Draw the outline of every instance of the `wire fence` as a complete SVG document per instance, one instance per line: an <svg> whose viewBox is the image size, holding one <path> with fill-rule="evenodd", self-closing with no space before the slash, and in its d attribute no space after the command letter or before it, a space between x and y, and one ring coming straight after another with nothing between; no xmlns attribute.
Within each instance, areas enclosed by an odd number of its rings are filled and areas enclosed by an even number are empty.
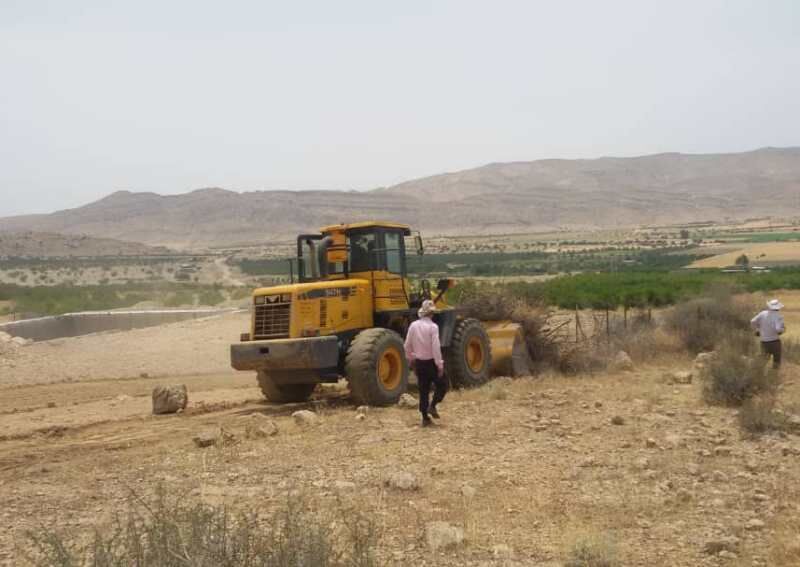
<svg viewBox="0 0 800 567"><path fill-rule="evenodd" d="M578 344L611 337L616 334L622 334L632 327L652 323L653 317L652 310L648 309L638 310L626 309L618 311L608 310L582 310L577 308L572 312L558 312L550 317L548 335L554 342Z"/></svg>

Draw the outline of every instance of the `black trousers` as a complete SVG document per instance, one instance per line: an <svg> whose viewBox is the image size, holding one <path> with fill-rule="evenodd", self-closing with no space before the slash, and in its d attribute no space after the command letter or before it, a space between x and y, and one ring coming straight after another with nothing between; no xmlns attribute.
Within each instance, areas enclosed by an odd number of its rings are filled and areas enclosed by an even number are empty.
<svg viewBox="0 0 800 567"><path fill-rule="evenodd" d="M782 354L782 345L780 340L761 342L762 354L769 359L771 355L773 363L773 368L779 368L781 364Z"/></svg>
<svg viewBox="0 0 800 567"><path fill-rule="evenodd" d="M438 369L433 359L429 360L415 360L414 367L418 380L418 384L420 397L419 404L419 409L423 416L428 416L429 404L435 406L444 399L446 393L448 388L446 378L438 376ZM433 402L429 402L430 391L432 384L434 388Z"/></svg>

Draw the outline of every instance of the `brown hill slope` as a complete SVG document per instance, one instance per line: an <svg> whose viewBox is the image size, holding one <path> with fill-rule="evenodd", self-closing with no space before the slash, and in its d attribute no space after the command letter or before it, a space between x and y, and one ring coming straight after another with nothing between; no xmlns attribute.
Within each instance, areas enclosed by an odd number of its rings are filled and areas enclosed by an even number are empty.
<svg viewBox="0 0 800 567"><path fill-rule="evenodd" d="M332 222L378 218L410 223L431 233L470 234L547 230L562 227L588 228L773 215L800 214L800 148L767 148L738 154L689 155L673 153L631 158L604 158L589 160L548 160L494 164L459 172L438 175L368 192L320 191L262 191L242 193L209 188L181 195L163 196L152 193L118 192L86 206L45 215L33 215L0 219L0 229L21 229L68 233L80 233L176 247L257 242L286 237Z"/></svg>
<svg viewBox="0 0 800 567"><path fill-rule="evenodd" d="M169 249L162 247L152 247L140 243L128 242L113 239L90 237L82 234L76 235L68 235L27 231L21 232L0 232L0 257L47 257L51 258L89 256L95 257L100 256L147 256L171 253Z"/></svg>

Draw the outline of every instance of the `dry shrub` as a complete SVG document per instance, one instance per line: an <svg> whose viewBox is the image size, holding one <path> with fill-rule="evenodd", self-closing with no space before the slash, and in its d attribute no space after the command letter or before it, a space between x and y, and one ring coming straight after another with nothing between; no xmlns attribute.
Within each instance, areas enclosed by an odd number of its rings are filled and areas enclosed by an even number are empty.
<svg viewBox="0 0 800 567"><path fill-rule="evenodd" d="M552 313L550 309L543 304L524 300L503 295L489 289L477 288L469 291L461 300L460 308L464 310L466 316L471 317L484 321L511 321L520 325L534 367L537 371L549 367L558 369L560 355L558 343L550 333L549 321Z"/></svg>
<svg viewBox="0 0 800 567"><path fill-rule="evenodd" d="M800 540L797 536L800 531L800 521L794 515L787 517L782 517L770 539L769 546L768 565L783 566L795 566L800 565ZM784 493L784 499L788 502L796 502L796 494L792 495Z"/></svg>
<svg viewBox="0 0 800 567"><path fill-rule="evenodd" d="M618 561L615 547L608 536L597 534L580 536L572 545L565 563L565 567L615 567L622 564Z"/></svg>
<svg viewBox="0 0 800 567"><path fill-rule="evenodd" d="M782 357L784 361L796 364L800 364L800 341L791 338L782 340Z"/></svg>
<svg viewBox="0 0 800 567"><path fill-rule="evenodd" d="M511 382L511 379L506 377L505 378L501 377L490 382L482 388L487 392L488 399L493 401L509 399L509 386Z"/></svg>
<svg viewBox="0 0 800 567"><path fill-rule="evenodd" d="M651 361L658 356L672 355L683 352L683 346L678 337L662 328L651 324L644 326L630 327L626 329L617 329L611 337L611 342L614 352L624 350L635 362L642 362Z"/></svg>
<svg viewBox="0 0 800 567"><path fill-rule="evenodd" d="M31 564L45 566L91 565L98 567L133 565L144 567L174 567L190 565L196 567L278 567L308 565L321 566L373 567L378 565L376 553L379 532L375 518L341 502L335 511L313 511L301 497L289 497L283 507L271 513L234 513L222 506L211 506L179 495L170 497L161 485L153 498L144 499L132 494L126 513L118 515L111 525L97 527L87 545L81 536L46 528L28 534L32 549L26 553Z"/></svg>
<svg viewBox="0 0 800 567"><path fill-rule="evenodd" d="M753 342L750 333L750 322L754 309L750 304L736 299L729 290L718 290L709 296L691 300L676 305L667 315L666 324L679 338L686 349L693 354L717 349L724 342Z"/></svg>
<svg viewBox="0 0 800 567"><path fill-rule="evenodd" d="M742 354L742 350L735 345L727 343L719 351L719 355L712 360L705 376L705 382L703 391L706 401L710 403L728 405L740 405L746 400L756 395L770 393L776 389L778 384L778 373L767 370L766 360L759 355L749 356Z"/></svg>
<svg viewBox="0 0 800 567"><path fill-rule="evenodd" d="M787 429L788 425L786 416L781 412L776 411L776 399L771 395L767 394L762 396L756 396L744 402L738 414L739 422L742 429L749 434L756 435L767 433L774 431L781 431Z"/></svg>
<svg viewBox="0 0 800 567"><path fill-rule="evenodd" d="M558 360L558 369L561 373L570 375L591 374L605 370L608 366L613 356L612 348L606 344L592 341L589 341L563 347Z"/></svg>

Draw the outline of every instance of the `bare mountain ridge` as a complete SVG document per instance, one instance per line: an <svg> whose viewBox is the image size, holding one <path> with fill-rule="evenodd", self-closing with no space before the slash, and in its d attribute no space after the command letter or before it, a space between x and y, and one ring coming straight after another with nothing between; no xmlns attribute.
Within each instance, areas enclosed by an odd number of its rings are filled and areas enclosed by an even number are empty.
<svg viewBox="0 0 800 567"><path fill-rule="evenodd" d="M168 254L173 252L165 247L153 247L138 243L127 242L114 239L91 237L83 234L71 235L27 231L17 232L0 231L0 257L11 257L60 258L90 256L94 257L103 256L117 257L124 256L147 256Z"/></svg>
<svg viewBox="0 0 800 567"><path fill-rule="evenodd" d="M219 189L203 189L176 196L119 191L86 206L45 215L32 215L0 219L0 229L35 230L70 234L79 233L174 247L186 247L263 242L315 229L321 225L349 220L386 219L409 223L431 234L483 234L571 228L595 228L761 216L783 216L800 214L800 148L768 148L744 153L695 155L672 153L630 158L602 158L587 160L548 159L529 162L495 163L472 169L427 177L372 191L260 191L240 193Z"/></svg>

